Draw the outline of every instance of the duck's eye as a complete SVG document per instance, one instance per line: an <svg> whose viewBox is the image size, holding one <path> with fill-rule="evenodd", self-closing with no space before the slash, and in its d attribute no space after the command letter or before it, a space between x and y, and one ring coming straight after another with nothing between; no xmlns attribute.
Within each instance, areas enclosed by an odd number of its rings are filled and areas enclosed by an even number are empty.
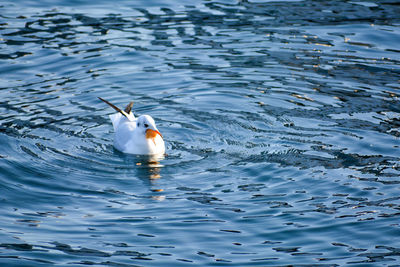
<svg viewBox="0 0 400 267"><path fill-rule="evenodd" d="M146 129L149 125L145 123L144 125Z"/></svg>
<svg viewBox="0 0 400 267"><path fill-rule="evenodd" d="M141 126L140 125L139 121L137 124L137 127Z"/></svg>

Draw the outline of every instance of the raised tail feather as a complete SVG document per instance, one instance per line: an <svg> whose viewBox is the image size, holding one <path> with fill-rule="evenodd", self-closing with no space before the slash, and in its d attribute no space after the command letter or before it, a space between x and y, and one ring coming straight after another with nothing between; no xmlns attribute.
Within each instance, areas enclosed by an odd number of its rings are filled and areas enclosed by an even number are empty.
<svg viewBox="0 0 400 267"><path fill-rule="evenodd" d="M113 114L109 116L112 122L114 130L115 131L121 121L122 118L125 117L130 121L135 121L135 117L132 113L131 111L133 104L133 102L130 102L125 109L126 110L122 110L117 107L111 103L106 100L105 100L100 97L97 97L101 100L110 106L119 113Z"/></svg>
<svg viewBox="0 0 400 267"><path fill-rule="evenodd" d="M126 110L122 110L114 105L108 101L100 97L98 97L100 100L104 102L110 106L115 110L120 113L124 116L129 120L132 121L132 116L129 115L131 111L133 104L133 102L130 102L125 109Z"/></svg>
<svg viewBox="0 0 400 267"><path fill-rule="evenodd" d="M134 102L130 102L126 107L124 111L128 114L130 114L132 109L133 105Z"/></svg>

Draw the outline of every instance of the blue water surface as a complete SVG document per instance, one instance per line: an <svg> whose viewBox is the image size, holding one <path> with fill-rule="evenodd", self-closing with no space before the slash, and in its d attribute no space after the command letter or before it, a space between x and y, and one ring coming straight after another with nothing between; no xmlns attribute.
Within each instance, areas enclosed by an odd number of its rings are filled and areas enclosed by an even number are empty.
<svg viewBox="0 0 400 267"><path fill-rule="evenodd" d="M400 103L400 7L396 1L264 1L260 0L106 1L61 0L53 1L0 1L0 266L282 266L400 266ZM121 108L133 100L135 114L151 114L166 141L167 155L159 162L144 156L124 155L113 148L113 129L108 117L114 111L97 98L103 97Z"/></svg>

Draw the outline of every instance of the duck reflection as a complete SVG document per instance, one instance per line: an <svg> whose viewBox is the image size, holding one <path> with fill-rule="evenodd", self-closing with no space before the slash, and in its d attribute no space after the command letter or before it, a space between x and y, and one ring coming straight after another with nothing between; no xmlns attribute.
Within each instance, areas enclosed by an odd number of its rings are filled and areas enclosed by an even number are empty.
<svg viewBox="0 0 400 267"><path fill-rule="evenodd" d="M162 178L161 171L164 166L160 162L165 159L165 155L130 155L124 154L124 159L127 164L131 166L135 166L135 173L137 177L146 183L150 186L150 191L156 193L152 196L152 200L153 199L161 201L165 199L165 195L160 195L161 192L164 192L164 189L156 188L158 180Z"/></svg>

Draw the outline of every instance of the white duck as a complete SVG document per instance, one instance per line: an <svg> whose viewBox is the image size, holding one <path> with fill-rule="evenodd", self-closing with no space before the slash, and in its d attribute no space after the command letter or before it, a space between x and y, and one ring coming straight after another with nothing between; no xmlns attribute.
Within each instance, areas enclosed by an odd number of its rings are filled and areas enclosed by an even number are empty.
<svg viewBox="0 0 400 267"><path fill-rule="evenodd" d="M114 147L121 152L132 154L151 155L165 154L165 146L163 138L161 134L158 130L152 117L148 115L142 115L136 118L131 111L133 104L131 101L123 111L109 102L99 97L99 99L106 103L119 112L109 116L112 122L115 134L114 135Z"/></svg>

